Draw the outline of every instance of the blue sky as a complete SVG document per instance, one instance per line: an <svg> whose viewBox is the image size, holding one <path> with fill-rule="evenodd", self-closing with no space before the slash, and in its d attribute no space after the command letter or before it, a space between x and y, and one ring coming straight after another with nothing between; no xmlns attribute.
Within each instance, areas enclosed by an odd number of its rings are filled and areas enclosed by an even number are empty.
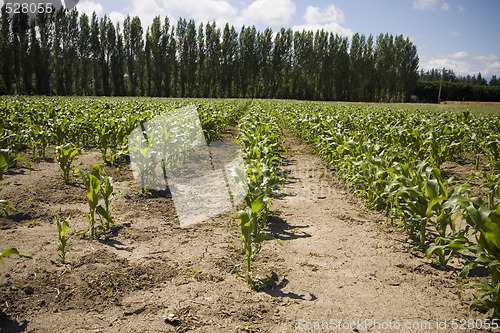
<svg viewBox="0 0 500 333"><path fill-rule="evenodd" d="M257 29L262 30L269 27L276 31L281 27L297 30L318 28L349 36L357 32L367 35L385 33L396 35L402 34L410 38L417 47L420 58L420 67L425 70L444 67L454 70L457 75L477 74L479 71L485 77L500 76L500 0L372 0L368 1L352 0L337 0L333 1L315 0L132 0L118 1L84 0L77 5L78 11L90 13L95 10L100 16L107 15L114 21L122 21L125 15L139 16L145 27L149 26L154 16L169 17L173 23L180 17L200 22L215 21L221 28L227 22L237 27L255 25Z"/></svg>

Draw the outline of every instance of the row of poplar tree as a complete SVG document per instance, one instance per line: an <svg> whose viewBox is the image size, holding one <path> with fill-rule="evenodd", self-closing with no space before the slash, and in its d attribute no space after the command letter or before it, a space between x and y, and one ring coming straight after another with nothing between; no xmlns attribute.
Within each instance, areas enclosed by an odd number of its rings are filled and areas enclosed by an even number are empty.
<svg viewBox="0 0 500 333"><path fill-rule="evenodd" d="M283 28L274 34L270 28L258 32L255 27L244 27L238 32L227 23L222 30L215 22L196 25L194 21L182 19L172 26L168 18L155 17L151 26L144 31L139 17L126 17L122 27L105 16L101 18L63 9L50 13L38 14L35 20L24 14L9 15L3 6L0 25L0 94L11 94L141 96L288 98L303 99L366 101L408 101L418 81L418 57L416 48L407 37L384 34L375 37L356 34L349 38L322 31L294 31Z"/></svg>

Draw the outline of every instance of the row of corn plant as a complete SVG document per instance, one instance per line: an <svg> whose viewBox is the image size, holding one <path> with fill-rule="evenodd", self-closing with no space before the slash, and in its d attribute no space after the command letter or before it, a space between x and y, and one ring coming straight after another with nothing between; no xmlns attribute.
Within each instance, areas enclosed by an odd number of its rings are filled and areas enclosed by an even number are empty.
<svg viewBox="0 0 500 333"><path fill-rule="evenodd" d="M147 189L158 188L164 188L164 180L167 176L167 170L172 171L177 170L179 166L191 158L195 147L201 146L216 140L231 123L238 119L245 108L245 104L241 101L237 103L232 102L220 103L204 103L196 105L192 105L160 114L139 125L128 137L128 152L131 159L132 168L140 180L139 184L143 194ZM156 171L161 168L163 175Z"/></svg>
<svg viewBox="0 0 500 333"><path fill-rule="evenodd" d="M338 173L351 186L375 209L385 209L392 220L399 220L411 239L430 256L437 255L439 265L446 266L452 257L460 257L459 253L467 249L478 256L474 261L466 261L460 278L466 278L471 267L483 264L491 273L491 282L482 283L472 307L486 306L489 315L499 317L499 277L498 270L500 259L500 221L497 216L500 211L499 177L497 151L500 142L495 133L499 132L500 121L494 118L482 118L482 125L470 114L423 115L419 118L416 112L401 110L397 113L368 108L348 107L330 108L307 103L293 105L286 103L280 111L281 119L292 132L311 145ZM452 178L444 179L440 167L443 163L469 151L466 138L471 137L453 121L467 120L470 127L472 123L493 129L493 134L481 134L485 143L482 155L487 162L480 170L486 180L482 185L488 189L487 202L470 195L472 186L465 181ZM468 225L457 228L456 222L466 220ZM435 119L448 120L439 125ZM390 124L401 130L396 132ZM405 125L402 120L407 116Z"/></svg>
<svg viewBox="0 0 500 333"><path fill-rule="evenodd" d="M245 198L246 207L238 212L238 214L246 260L246 270L245 277L249 288L259 289L265 286L267 279L254 281L250 264L261 250L263 241L274 238L272 234L268 229L267 222L270 211L269 208L270 196L275 189L284 183L284 178L279 170L282 160L279 154L285 150L283 143L283 133L275 117L269 112L261 108L260 104L253 104L247 115L240 119L238 126L239 131L238 142L242 147L242 154L246 165L241 168L235 168L230 171L238 183L245 187L247 194Z"/></svg>
<svg viewBox="0 0 500 333"><path fill-rule="evenodd" d="M70 143L80 148L87 148L96 147L101 152L103 163L111 163L126 150L127 137L130 132L140 124L155 116L183 106L194 104L198 106L201 122L209 142L216 139L228 124L238 119L239 114L248 102L241 100L183 99L157 99L117 98L55 97L1 96L0 103L1 128L0 133L0 149L8 148L15 154L28 149L34 160L46 157L46 150L49 145L60 146Z"/></svg>

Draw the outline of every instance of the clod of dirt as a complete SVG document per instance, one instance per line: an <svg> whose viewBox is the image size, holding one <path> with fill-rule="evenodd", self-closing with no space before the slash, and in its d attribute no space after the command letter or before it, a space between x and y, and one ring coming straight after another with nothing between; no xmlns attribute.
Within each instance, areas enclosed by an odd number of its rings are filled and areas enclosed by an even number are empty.
<svg viewBox="0 0 500 333"><path fill-rule="evenodd" d="M177 315L173 314L169 314L165 319L165 322L173 326L179 326L180 324L180 319L175 316Z"/></svg>
<svg viewBox="0 0 500 333"><path fill-rule="evenodd" d="M127 316L129 316L135 314L139 314L145 311L145 306L141 306L134 309L132 309L128 311L124 311L124 315Z"/></svg>
<svg viewBox="0 0 500 333"><path fill-rule="evenodd" d="M32 295L34 293L34 289L31 285L27 285L23 290L24 291L26 295Z"/></svg>

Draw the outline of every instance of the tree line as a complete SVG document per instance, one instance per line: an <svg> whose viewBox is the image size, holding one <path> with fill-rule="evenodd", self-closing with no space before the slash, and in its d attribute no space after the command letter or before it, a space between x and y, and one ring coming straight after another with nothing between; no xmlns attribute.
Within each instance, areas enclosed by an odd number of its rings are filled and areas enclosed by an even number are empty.
<svg viewBox="0 0 500 333"><path fill-rule="evenodd" d="M500 102L500 86L459 83L441 81L421 81L417 83L414 93L413 101L418 102L434 103L438 102L439 91L441 90L440 96L442 101L472 101L495 102Z"/></svg>
<svg viewBox="0 0 500 333"><path fill-rule="evenodd" d="M420 102L429 102L434 103L438 101L439 91L441 91L440 98L444 101L473 101L496 102L500 101L500 81L494 74L489 82L478 73L478 75L456 76L453 70L444 69L432 69L426 72L422 70L419 73L419 81L416 86L414 92L413 100Z"/></svg>
<svg viewBox="0 0 500 333"><path fill-rule="evenodd" d="M238 31L227 23L222 29L215 22L196 25L194 20L180 19L174 27L167 18L155 17L151 25L144 31L139 17L126 17L122 25L113 23L107 16L101 18L63 9L37 15L35 20L22 13L10 16L3 6L0 20L0 94L83 95L110 96L220 97L283 98L326 100L365 101L409 101L419 79L417 49L408 38L381 33L378 37L355 34L350 38L323 31L294 31L283 28L275 33L269 28L258 32L255 27L243 27Z"/></svg>
<svg viewBox="0 0 500 333"><path fill-rule="evenodd" d="M446 68L440 69L434 69L434 68L428 71L420 70L419 75L419 80L424 82L431 81L439 81L455 83L460 83L474 85L479 85L500 86L500 79L498 79L496 75L493 75L489 81L482 77L480 71L476 77L475 73L473 76L468 75L466 76L457 76L454 71Z"/></svg>

